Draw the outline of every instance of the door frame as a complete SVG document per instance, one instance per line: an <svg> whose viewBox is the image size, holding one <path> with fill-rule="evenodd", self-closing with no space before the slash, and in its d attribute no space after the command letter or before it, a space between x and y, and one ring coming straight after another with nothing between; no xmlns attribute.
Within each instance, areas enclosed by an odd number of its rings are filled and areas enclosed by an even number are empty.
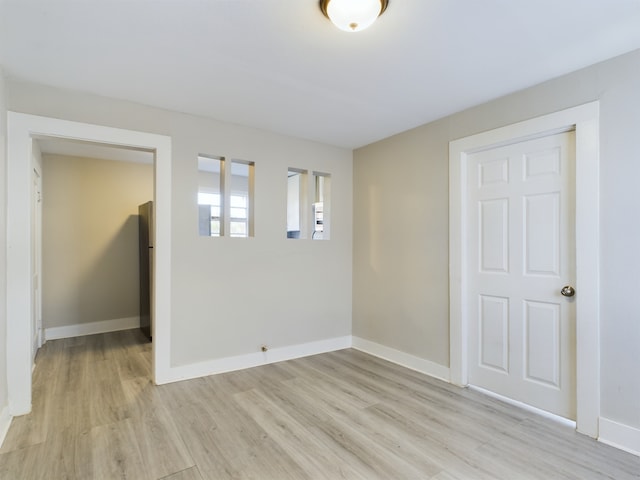
<svg viewBox="0 0 640 480"><path fill-rule="evenodd" d="M467 259L463 246L467 244L467 172L468 154L565 131L575 130L576 152L575 216L576 224L576 289L577 293L576 314L576 425L579 432L597 439L600 408L599 274L599 101L582 105L449 142L449 251L450 257L449 280L450 314L450 382L460 386L468 386L468 362Z"/></svg>
<svg viewBox="0 0 640 480"><path fill-rule="evenodd" d="M34 138L53 137L149 151L155 153L154 170L154 182L156 217L155 231L156 237L155 251L156 265L154 280L154 309L155 317L152 349L153 375L155 383L165 383L169 379L170 363L171 224L171 137L167 136L26 114L8 111L7 118L7 283L7 377L9 404L9 412L13 417L31 412L32 392L31 330L32 306L31 271L31 238L33 234L31 222L32 151Z"/></svg>
<svg viewBox="0 0 640 480"><path fill-rule="evenodd" d="M34 270L38 280L36 299L32 298L36 311L32 313L32 331L35 332L35 338L31 338L32 348L32 356L34 363L37 350L42 347L43 342L42 321L42 295L41 291L42 281L42 188L42 170L41 165L38 161L40 154L39 152L33 152L32 159L32 184L31 197L33 214L32 221L32 227L35 231L34 240L34 252L33 250L35 264L32 272L32 279Z"/></svg>

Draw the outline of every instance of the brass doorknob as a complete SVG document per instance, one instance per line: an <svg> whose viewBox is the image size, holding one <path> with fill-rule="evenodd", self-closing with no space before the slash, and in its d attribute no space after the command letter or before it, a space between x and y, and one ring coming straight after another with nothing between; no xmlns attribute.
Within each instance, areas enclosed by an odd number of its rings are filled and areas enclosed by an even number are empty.
<svg viewBox="0 0 640 480"><path fill-rule="evenodd" d="M573 297L575 294L575 289L571 286L567 285L563 287L560 292L563 296L568 297Z"/></svg>

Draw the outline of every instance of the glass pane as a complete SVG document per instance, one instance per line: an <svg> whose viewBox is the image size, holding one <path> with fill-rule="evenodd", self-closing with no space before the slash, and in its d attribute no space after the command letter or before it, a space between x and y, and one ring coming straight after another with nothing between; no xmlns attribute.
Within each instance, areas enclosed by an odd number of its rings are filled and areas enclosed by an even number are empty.
<svg viewBox="0 0 640 480"><path fill-rule="evenodd" d="M220 195L218 194L208 193L200 191L202 192L198 192L198 205L220 205Z"/></svg>
<svg viewBox="0 0 640 480"><path fill-rule="evenodd" d="M246 219L247 215L247 210L243 208L231 208L230 211L230 218L233 219Z"/></svg>
<svg viewBox="0 0 640 480"><path fill-rule="evenodd" d="M231 221L230 224L230 228L231 236L234 237L246 237L247 235L247 226L246 222Z"/></svg>
<svg viewBox="0 0 640 480"><path fill-rule="evenodd" d="M198 187L197 198L199 217L198 227L200 236L221 236L223 224L221 207L224 189L224 161L223 157L219 157L207 155L198 155Z"/></svg>
<svg viewBox="0 0 640 480"><path fill-rule="evenodd" d="M237 207L246 208L247 204L247 197L245 196L231 195L230 200L230 206L233 207Z"/></svg>
<svg viewBox="0 0 640 480"><path fill-rule="evenodd" d="M217 220L212 219L210 223L211 232L211 236L219 236L220 234L220 220L215 219Z"/></svg>
<svg viewBox="0 0 640 480"><path fill-rule="evenodd" d="M302 225L306 222L306 206L307 205L306 194L307 173L306 170L290 169L288 171L287 198L287 238L306 238L306 232Z"/></svg>
<svg viewBox="0 0 640 480"><path fill-rule="evenodd" d="M314 202L312 206L313 214L312 239L319 240L324 240L329 239L330 201L330 175L325 173L314 172L314 181L315 187Z"/></svg>
<svg viewBox="0 0 640 480"><path fill-rule="evenodd" d="M242 237L253 236L253 212L254 163L240 160L231 160L231 181L229 203L230 235L236 237Z"/></svg>

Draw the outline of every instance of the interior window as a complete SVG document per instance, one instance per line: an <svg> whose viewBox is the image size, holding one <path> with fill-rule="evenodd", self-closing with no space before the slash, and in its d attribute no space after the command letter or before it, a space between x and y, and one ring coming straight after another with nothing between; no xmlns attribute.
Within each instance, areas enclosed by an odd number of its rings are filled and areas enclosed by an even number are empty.
<svg viewBox="0 0 640 480"><path fill-rule="evenodd" d="M330 237L330 211L331 213L330 192L331 179L330 174L318 172L313 172L315 189L314 196L314 200L312 206L312 239L317 240L328 240Z"/></svg>
<svg viewBox="0 0 640 480"><path fill-rule="evenodd" d="M231 237L254 237L253 218L254 176L254 162L239 160L231 160L231 181L229 203L229 233Z"/></svg>
<svg viewBox="0 0 640 480"><path fill-rule="evenodd" d="M224 158L216 156L198 155L198 212L199 216L198 227L200 236L220 236L224 234L224 210L223 206L224 192Z"/></svg>
<svg viewBox="0 0 640 480"><path fill-rule="evenodd" d="M289 168L288 172L287 197L287 238L307 238L305 226L306 222L307 188L307 171L293 168Z"/></svg>

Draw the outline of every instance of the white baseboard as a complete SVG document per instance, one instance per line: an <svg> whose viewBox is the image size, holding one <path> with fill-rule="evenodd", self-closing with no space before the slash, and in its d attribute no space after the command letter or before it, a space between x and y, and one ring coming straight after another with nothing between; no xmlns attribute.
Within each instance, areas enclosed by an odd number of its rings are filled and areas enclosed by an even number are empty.
<svg viewBox="0 0 640 480"><path fill-rule="evenodd" d="M352 347L356 349L391 362L450 383L450 372L449 368L428 360L367 340L354 336L352 338Z"/></svg>
<svg viewBox="0 0 640 480"><path fill-rule="evenodd" d="M108 320L58 327L45 328L45 340L50 340L96 334L131 329L139 327L140 323L139 316Z"/></svg>
<svg viewBox="0 0 640 480"><path fill-rule="evenodd" d="M0 446L1 448L5 439L12 421L12 417L9 412L9 407L5 406L0 413Z"/></svg>
<svg viewBox="0 0 640 480"><path fill-rule="evenodd" d="M598 441L633 454L640 457L640 429L626 425L601 417L599 418L599 436Z"/></svg>
<svg viewBox="0 0 640 480"><path fill-rule="evenodd" d="M211 360L203 362L170 368L168 375L161 383L168 383L233 371L304 357L343 349L351 347L351 336L346 336L283 347L270 349L266 352L259 352Z"/></svg>

